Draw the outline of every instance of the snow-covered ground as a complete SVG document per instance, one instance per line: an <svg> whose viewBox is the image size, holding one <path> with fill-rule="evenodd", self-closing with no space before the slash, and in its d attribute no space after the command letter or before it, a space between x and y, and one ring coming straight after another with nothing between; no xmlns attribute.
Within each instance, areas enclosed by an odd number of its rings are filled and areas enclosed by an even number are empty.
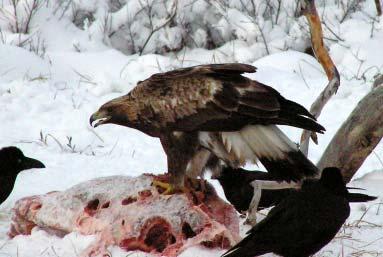
<svg viewBox="0 0 383 257"><path fill-rule="evenodd" d="M280 21L272 25L263 19L256 26L238 7L240 1L232 0L230 6L210 5L207 9L198 1L191 13L178 16L197 25L191 28L196 45L179 49L178 27L162 29L149 42L142 55L138 56L139 49L123 47L125 30L119 29L137 1L130 1L129 9L122 0L121 8L110 15L115 18L107 25L101 26L106 9L113 7L104 4L118 1L51 1L44 1L30 23L30 30L25 34L15 32L12 7L7 0L0 0L0 147L14 145L20 147L26 155L40 160L48 167L43 170L27 170L19 175L12 195L0 206L0 257L46 257L50 256L71 257L77 256L94 238L72 233L60 239L41 230L34 230L31 236L19 236L11 240L6 237L9 221L10 209L16 200L25 196L65 189L73 185L91 178L118 174L137 175L144 172L161 173L166 170L166 159L158 140L131 129L112 125L102 126L96 130L89 126L89 116L103 103L132 89L137 81L142 80L156 72L169 70L178 67L217 62L246 62L258 67L257 73L247 75L279 90L284 96L302 104L308 108L327 82L324 72L315 59L308 55L288 49L302 50L307 40L307 28L303 18L293 18L281 12ZM343 22L339 22L344 15L348 1L318 1L319 11L326 24L324 28L331 54L341 74L341 88L324 109L318 121L327 129L325 134L319 136L319 145L311 144L309 156L314 162L318 160L334 134L361 98L369 92L375 75L383 70L383 20L376 17L374 1L368 0L350 13ZM381 196L378 200L368 204L353 204L351 216L337 237L316 256L383 256L383 186L383 145L381 142L358 171L352 184L368 189L368 193ZM207 47L208 36L196 16L215 11L214 15L204 17L201 22L214 23L222 41L217 48L210 50L195 47ZM72 5L64 13L65 4L70 2L94 16L76 27ZM147 29L142 29L142 36L136 26L143 26L137 16L129 26L136 32L137 44L143 45L148 33ZM223 252L194 248L186 251L181 256L218 256ZM34 2L29 0L19 0L18 12L20 16L19 25L25 25L25 5ZM283 128L294 141L298 142L301 131L293 128ZM115 247L110 247L112 257L124 257L128 254ZM105 28L115 29L113 36L105 38ZM259 39L260 29L264 32L268 47ZM180 51L156 54L165 47ZM166 20L166 12L155 21L162 25ZM292 1L286 1L286 14L290 9ZM226 35L224 31L232 31L234 39ZM128 256L148 256L135 253ZM189 7L184 0L179 2Z"/></svg>

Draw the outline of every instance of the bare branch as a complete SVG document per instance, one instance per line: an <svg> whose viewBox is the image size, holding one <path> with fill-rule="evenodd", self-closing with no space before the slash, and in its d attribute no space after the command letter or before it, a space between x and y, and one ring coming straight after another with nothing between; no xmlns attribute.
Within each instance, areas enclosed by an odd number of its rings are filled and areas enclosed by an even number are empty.
<svg viewBox="0 0 383 257"><path fill-rule="evenodd" d="M375 79L374 83L373 84L373 88L376 88L380 86L381 88L383 85L383 74L380 74L376 76Z"/></svg>
<svg viewBox="0 0 383 257"><path fill-rule="evenodd" d="M350 181L353 176L367 157L370 154L380 141L383 136L383 112L382 108L383 104L383 86L379 86L375 88L360 101L357 106L346 120L333 138L319 161L317 165L320 170L329 166L341 168L346 182Z"/></svg>
<svg viewBox="0 0 383 257"><path fill-rule="evenodd" d="M282 0L277 0L278 3L276 16L275 20L275 24L279 25L278 24L278 21L281 10Z"/></svg>
<svg viewBox="0 0 383 257"><path fill-rule="evenodd" d="M13 0L11 1L13 8L14 14L14 18L15 22L14 29L15 32L17 33L21 32L19 30L18 17L17 8L18 0Z"/></svg>
<svg viewBox="0 0 383 257"><path fill-rule="evenodd" d="M343 39L338 35L330 28L325 21L323 21L323 25L327 28L330 33L335 36L337 40L344 42L345 40Z"/></svg>
<svg viewBox="0 0 383 257"><path fill-rule="evenodd" d="M340 83L340 77L335 65L331 59L327 50L324 45L323 38L323 34L320 19L317 12L314 1L302 0L302 12L307 19L309 24L311 36L311 41L312 47L316 57L321 64L325 71L329 81L328 85L325 88L311 106L310 111L312 115L318 118L323 108L328 101L337 91L339 87ZM306 155L308 154L309 140L310 136L316 144L317 142L317 138L315 134L308 131L303 131L301 138L301 145L300 150Z"/></svg>
<svg viewBox="0 0 383 257"><path fill-rule="evenodd" d="M270 53L270 52L266 38L262 27L260 26L258 18L258 14L257 14L254 1L251 1L252 5L252 10L249 10L244 2L242 0L240 1L242 6L242 7L247 13L247 15L251 21L255 24L259 31L263 42L265 47L265 50L268 56ZM268 7L270 4L268 1L267 3Z"/></svg>
<svg viewBox="0 0 383 257"><path fill-rule="evenodd" d="M26 4L24 7L25 12L27 13L27 17L25 22L24 33L28 33L30 28L30 23L32 19L32 18L37 11L41 6L39 4L38 0L33 0L31 4L32 5Z"/></svg>
<svg viewBox="0 0 383 257"><path fill-rule="evenodd" d="M377 11L378 16L381 16L382 14L382 7L380 1L381 0L375 0L375 3Z"/></svg>
<svg viewBox="0 0 383 257"><path fill-rule="evenodd" d="M318 118L322 110L331 97L331 96L335 94L340 84L340 80L338 72L335 67L334 71L338 74L332 79L331 79L325 88L320 94L311 106L310 111L316 118ZM302 133L301 139L300 150L307 156L308 153L309 141L310 136L317 145L317 139L316 134L306 130Z"/></svg>

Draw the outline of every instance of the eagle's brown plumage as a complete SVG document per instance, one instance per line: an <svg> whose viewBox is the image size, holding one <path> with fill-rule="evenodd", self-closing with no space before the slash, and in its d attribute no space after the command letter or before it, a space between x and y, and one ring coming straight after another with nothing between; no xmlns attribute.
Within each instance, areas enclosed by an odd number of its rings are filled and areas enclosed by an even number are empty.
<svg viewBox="0 0 383 257"><path fill-rule="evenodd" d="M168 168L176 185L182 185L185 172L191 176L199 175L212 155L221 159L231 166L235 167L243 165L245 161L255 161L259 159L271 173L280 174L281 179L295 180L300 178L304 175L311 175L316 172L316 168L300 153L298 149L274 124L293 126L317 132L323 132L324 128L316 122L314 117L302 106L283 97L275 89L241 75L245 73L254 73L257 69L250 65L232 63L234 64L220 64L202 65L156 74L141 82L130 92L126 95L112 100L106 103L91 117L90 121L100 120L95 126L106 123L112 123L135 128L151 136L159 137L166 153L168 158ZM308 174L301 174L309 170ZM297 164L297 160L302 163Z"/></svg>

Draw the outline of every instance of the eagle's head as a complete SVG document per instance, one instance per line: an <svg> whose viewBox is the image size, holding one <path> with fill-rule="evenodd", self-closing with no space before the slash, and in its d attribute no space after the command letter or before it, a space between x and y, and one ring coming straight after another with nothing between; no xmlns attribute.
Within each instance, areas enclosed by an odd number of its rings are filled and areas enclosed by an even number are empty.
<svg viewBox="0 0 383 257"><path fill-rule="evenodd" d="M129 100L126 96L122 96L114 99L102 105L97 112L93 113L90 118L90 125L94 127L104 124L115 124L125 126L129 126L130 122L131 121L136 119L136 115L135 108L132 108L131 104Z"/></svg>

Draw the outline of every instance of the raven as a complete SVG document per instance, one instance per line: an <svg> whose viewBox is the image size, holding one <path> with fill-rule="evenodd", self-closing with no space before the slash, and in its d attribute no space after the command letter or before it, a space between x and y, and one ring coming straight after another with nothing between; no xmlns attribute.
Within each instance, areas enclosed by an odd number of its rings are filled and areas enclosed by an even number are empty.
<svg viewBox="0 0 383 257"><path fill-rule="evenodd" d="M321 178L317 180L308 179L304 181L300 190L292 192L270 211L268 215L248 232L245 238L231 249L221 256L224 257L251 257L269 253L274 253L286 257L303 257L310 256L317 252L332 240L350 214L349 200L347 199L348 191L343 180L341 172L338 168L330 167L323 170Z"/></svg>
<svg viewBox="0 0 383 257"><path fill-rule="evenodd" d="M5 147L0 150L0 203L4 202L10 194L12 190L17 176L19 172L26 169L35 168L45 168L44 164L37 160L30 158L26 157L21 150L13 146Z"/></svg>

